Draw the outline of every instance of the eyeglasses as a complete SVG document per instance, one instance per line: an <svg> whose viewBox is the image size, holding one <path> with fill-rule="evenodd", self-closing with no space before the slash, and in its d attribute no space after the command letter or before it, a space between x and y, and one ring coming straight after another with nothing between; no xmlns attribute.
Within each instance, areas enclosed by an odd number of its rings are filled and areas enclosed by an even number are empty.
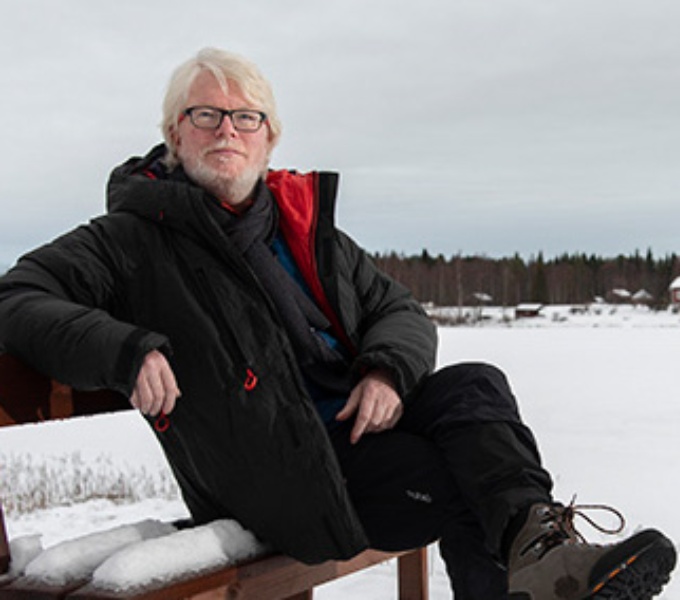
<svg viewBox="0 0 680 600"><path fill-rule="evenodd" d="M210 130L217 130L222 124L225 116L229 117L235 130L241 132L245 132L250 133L258 131L267 117L266 113L260 111L247 109L226 110L208 106L196 106L185 109L181 117L188 116L195 127L199 129Z"/></svg>

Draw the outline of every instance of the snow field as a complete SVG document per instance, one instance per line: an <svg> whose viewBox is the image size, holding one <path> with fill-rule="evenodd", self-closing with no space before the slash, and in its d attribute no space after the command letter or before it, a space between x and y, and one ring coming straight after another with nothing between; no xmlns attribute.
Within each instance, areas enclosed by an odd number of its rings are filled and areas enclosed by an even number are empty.
<svg viewBox="0 0 680 600"><path fill-rule="evenodd" d="M550 318L505 326L491 323L481 327L440 328L439 365L472 360L494 363L507 372L525 420L535 432L546 465L555 478L555 498L568 502L577 493L577 503L608 503L623 512L627 519L626 536L642 527L657 527L677 543L680 538L680 519L675 510L674 498L680 493L680 482L676 462L680 457L680 399L678 395L677 362L680 351L679 316L630 310L606 315L587 315L587 320L569 316L566 321ZM41 456L59 456L80 450L82 458L111 456L110 460L154 472L168 469L152 436L140 418L133 413L46 426L7 428L0 431L0 453L24 453L36 459ZM120 505L104 500L8 516L8 525L11 538L45 531L42 545L49 546L74 536L150 518L164 520L180 518L186 513L178 500L149 498L133 504ZM387 564L318 588L319 600L343 600L348 597L384 600L396 598L394 565ZM442 564L432 549L431 599L439 600L451 597ZM674 581L660 597L664 600L680 600L680 584ZM584 524L581 531L591 540L609 542L617 539L594 533Z"/></svg>

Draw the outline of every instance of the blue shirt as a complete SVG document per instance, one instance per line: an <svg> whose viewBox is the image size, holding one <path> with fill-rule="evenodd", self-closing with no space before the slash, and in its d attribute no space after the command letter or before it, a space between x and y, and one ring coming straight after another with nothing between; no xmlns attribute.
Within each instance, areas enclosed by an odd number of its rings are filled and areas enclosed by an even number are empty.
<svg viewBox="0 0 680 600"><path fill-rule="evenodd" d="M337 423L335 416L344 407L348 398L335 395L314 382L305 377L305 384L320 416L327 427L331 427ZM310 289L293 257L289 247L279 231L272 244L272 251L279 262L310 299L314 300ZM334 350L346 356L346 350L337 337L326 331L315 330L316 334L320 337Z"/></svg>

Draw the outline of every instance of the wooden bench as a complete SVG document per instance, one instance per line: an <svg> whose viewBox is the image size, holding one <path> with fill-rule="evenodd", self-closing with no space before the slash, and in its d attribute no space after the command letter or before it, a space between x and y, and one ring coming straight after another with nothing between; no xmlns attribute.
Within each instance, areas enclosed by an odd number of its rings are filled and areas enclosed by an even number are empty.
<svg viewBox="0 0 680 600"><path fill-rule="evenodd" d="M150 587L138 592L117 594L98 589L86 581L60 587L49 587L20 576L0 584L0 600L96 599L175 600L185 599L206 600L228 599L235 600L313 600L313 587L395 558L398 562L398 587L400 600L428 600L427 548L419 548L407 552L393 553L368 550L347 561L328 561L319 565L309 566L283 555L270 555L183 579L158 587ZM0 353L0 426L15 425L130 409L127 399L112 392L81 392L60 384L38 373L10 355ZM8 573L11 557L2 508L0 503L0 576Z"/></svg>

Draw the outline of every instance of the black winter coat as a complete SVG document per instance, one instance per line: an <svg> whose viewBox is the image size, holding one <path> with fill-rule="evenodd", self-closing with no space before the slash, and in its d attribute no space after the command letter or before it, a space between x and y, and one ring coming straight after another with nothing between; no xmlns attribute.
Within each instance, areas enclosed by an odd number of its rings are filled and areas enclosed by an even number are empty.
<svg viewBox="0 0 680 600"><path fill-rule="evenodd" d="M161 349L169 358L182 393L165 432L156 432L196 522L232 517L279 550L308 563L351 556L366 547L366 538L349 500L328 436L307 394L287 335L266 293L223 231L224 210L211 196L189 182L150 175L165 150L158 146L145 159L133 158L113 172L108 187L109 212L23 257L0 281L0 346L49 376L80 389L112 389L130 396L144 356L152 349ZM332 225L337 177L333 174L298 174L282 171L271 173L266 182L274 194L280 213L280 227L318 302L353 355L356 377L373 366L391 370L403 398L433 368L436 342L432 325L405 289L377 270L365 253Z"/></svg>

